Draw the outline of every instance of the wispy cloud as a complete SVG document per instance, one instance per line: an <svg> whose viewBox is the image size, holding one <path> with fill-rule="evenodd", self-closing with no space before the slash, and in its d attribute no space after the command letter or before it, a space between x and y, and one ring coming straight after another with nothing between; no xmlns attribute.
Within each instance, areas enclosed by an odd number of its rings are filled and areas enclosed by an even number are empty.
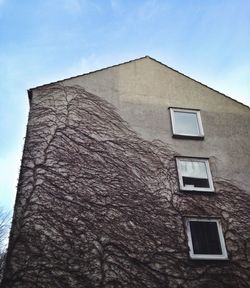
<svg viewBox="0 0 250 288"><path fill-rule="evenodd" d="M128 61L132 59L137 58L142 55L136 56L135 55L135 54L130 56L129 57L127 53L121 54L123 53L113 53L112 55L108 55L102 56L94 53L80 59L73 65L67 69L64 73L65 76L68 77L84 74L90 72L121 63Z"/></svg>
<svg viewBox="0 0 250 288"><path fill-rule="evenodd" d="M137 16L139 19L140 20L149 20L153 18L161 12L162 13L166 6L166 2L164 1L163 1L150 0L146 1L140 5L137 12Z"/></svg>
<svg viewBox="0 0 250 288"><path fill-rule="evenodd" d="M64 1L59 1L61 4L64 10L71 13L77 13L81 12L82 8L81 3L79 0L62 0Z"/></svg>
<svg viewBox="0 0 250 288"><path fill-rule="evenodd" d="M120 0L112 0L110 1L111 9L112 9L114 13L119 14L120 14L124 11L123 6L123 2Z"/></svg>
<svg viewBox="0 0 250 288"><path fill-rule="evenodd" d="M235 99L250 106L250 81L249 83L250 75L250 68L248 64L246 62L245 64L239 63L237 66L237 64L232 67L226 71L223 72L219 77L215 79L213 83L212 82L213 87L217 88L218 90ZM230 83L230 85L227 84Z"/></svg>

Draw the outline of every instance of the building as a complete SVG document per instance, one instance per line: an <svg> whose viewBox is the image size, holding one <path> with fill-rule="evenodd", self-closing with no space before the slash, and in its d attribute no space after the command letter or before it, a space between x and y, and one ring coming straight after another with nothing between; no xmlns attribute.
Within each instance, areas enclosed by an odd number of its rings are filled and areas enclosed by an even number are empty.
<svg viewBox="0 0 250 288"><path fill-rule="evenodd" d="M147 56L132 61L38 87L29 90L30 110L16 201L5 272L1 288L12 287L166 287L176 288L197 287L203 288L250 287L250 181L249 177L250 159L250 111L248 107L186 76Z"/></svg>

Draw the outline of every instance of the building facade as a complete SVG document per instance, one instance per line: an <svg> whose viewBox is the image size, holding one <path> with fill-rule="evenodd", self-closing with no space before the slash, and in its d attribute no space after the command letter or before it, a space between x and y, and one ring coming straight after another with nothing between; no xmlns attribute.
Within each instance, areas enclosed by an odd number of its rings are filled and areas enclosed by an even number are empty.
<svg viewBox="0 0 250 288"><path fill-rule="evenodd" d="M250 159L250 111L248 107L186 76L147 56L142 58L79 76L38 87L29 90L30 110L11 233L4 276L1 287L182 287L250 287L250 181L249 177Z"/></svg>

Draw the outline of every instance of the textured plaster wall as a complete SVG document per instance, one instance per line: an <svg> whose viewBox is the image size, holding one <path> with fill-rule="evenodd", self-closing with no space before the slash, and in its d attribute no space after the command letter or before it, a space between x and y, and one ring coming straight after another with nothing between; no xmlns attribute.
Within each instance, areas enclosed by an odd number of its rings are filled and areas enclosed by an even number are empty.
<svg viewBox="0 0 250 288"><path fill-rule="evenodd" d="M88 91L102 97L117 107L121 116L144 138L148 140L159 139L169 144L179 153L184 156L190 156L209 157L213 178L228 178L244 189L249 190L250 184L249 178L250 164L250 109L211 89L192 80L149 58L145 58L140 60L117 66L97 72L63 81L65 85L79 85ZM179 107L200 109L205 135L205 141L173 139L169 112L168 107Z"/></svg>

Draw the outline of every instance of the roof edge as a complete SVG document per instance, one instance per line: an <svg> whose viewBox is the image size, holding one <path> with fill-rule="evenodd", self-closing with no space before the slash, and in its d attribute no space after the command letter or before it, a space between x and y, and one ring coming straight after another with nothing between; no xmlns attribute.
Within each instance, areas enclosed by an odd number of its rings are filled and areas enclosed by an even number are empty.
<svg viewBox="0 0 250 288"><path fill-rule="evenodd" d="M146 59L146 57L166 67L175 72L176 72L181 75L199 84L200 84L205 87L217 93L218 93L227 98L250 109L250 106L247 105L221 92L213 88L212 88L205 84L193 78L188 76L181 72L155 59L149 56L145 56Z"/></svg>
<svg viewBox="0 0 250 288"><path fill-rule="evenodd" d="M91 71L85 73L55 81L45 84L34 87L29 89L28 91L28 95L30 103L31 103L32 97L32 91L38 88L40 88L48 86L54 84L59 83L66 80L69 80L88 75L105 70L116 67L133 62L148 58L149 59L156 62L161 65L191 80L211 90L222 95L223 96L228 98L233 101L250 109L250 106L247 105L235 99L234 99L227 95L213 88L212 88L193 78L188 76L185 74L161 62L150 56L146 55L144 56L127 61L109 66L99 69Z"/></svg>
<svg viewBox="0 0 250 288"><path fill-rule="evenodd" d="M102 68L96 70L90 71L85 73L70 77L55 81L49 83L36 86L29 89L28 92L38 88L41 88L49 85L54 84L67 80L69 80L84 76L98 72L109 69L111 68L120 66L126 64L136 61L141 60L145 58L148 58L157 62L159 62L158 61L154 59L149 56L146 55L144 56L130 60L116 64ZM160 63L163 65L165 64Z"/></svg>

